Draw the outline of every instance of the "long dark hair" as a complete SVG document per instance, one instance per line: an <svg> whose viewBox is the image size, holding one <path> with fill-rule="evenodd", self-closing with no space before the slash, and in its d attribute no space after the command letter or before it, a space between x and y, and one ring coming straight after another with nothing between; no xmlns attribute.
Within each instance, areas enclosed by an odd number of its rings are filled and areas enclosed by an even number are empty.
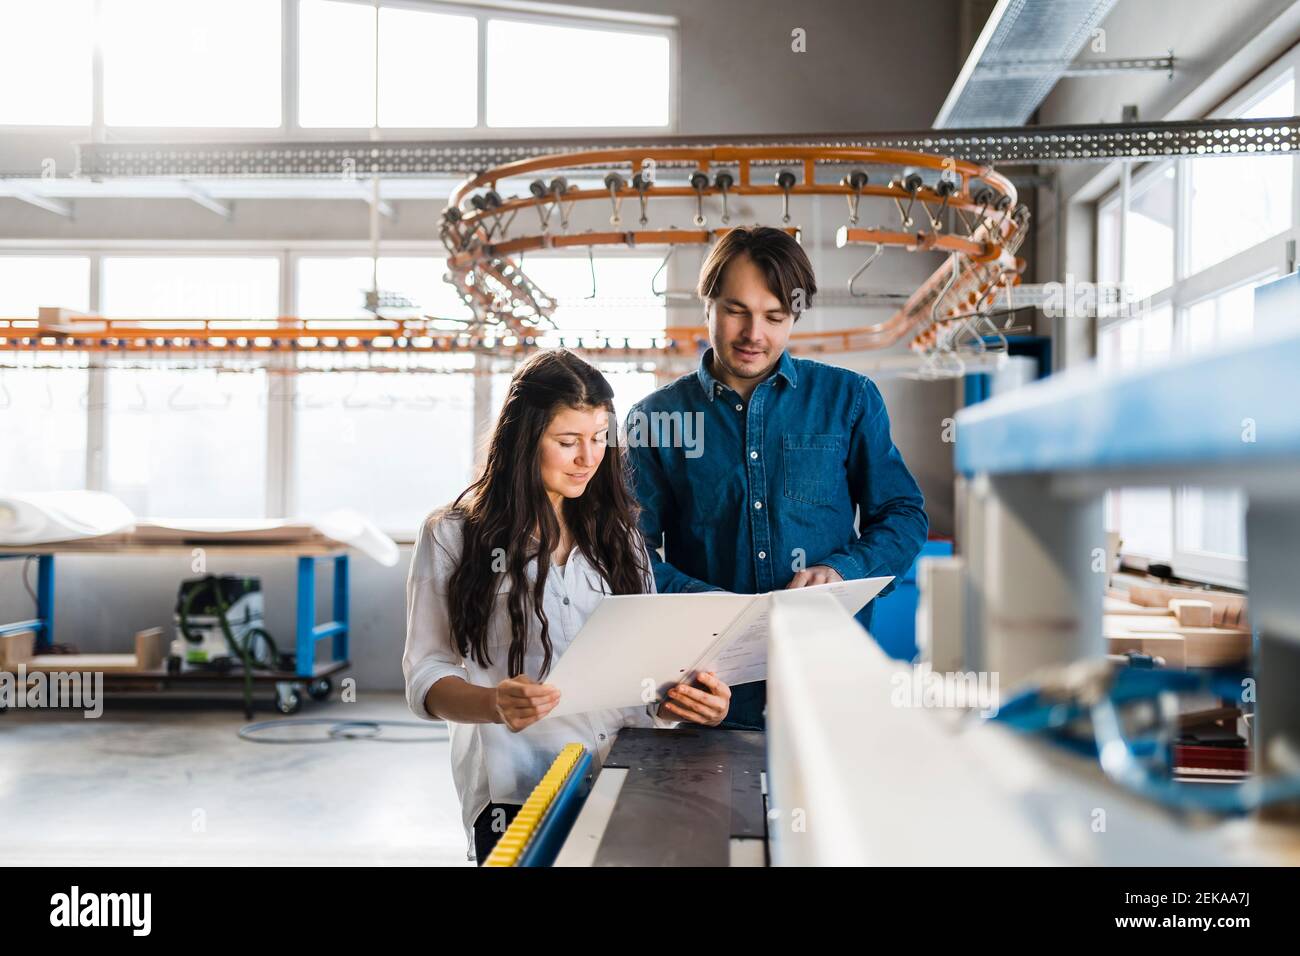
<svg viewBox="0 0 1300 956"><path fill-rule="evenodd" d="M540 679L551 669L552 647L543 601L551 556L560 539L559 523L540 476L540 440L559 409L605 408L612 439L617 429L611 386L599 371L565 348L537 352L517 368L491 438L483 474L452 503L451 512L464 517L462 557L448 584L451 633L460 654L488 667L492 663L487 646L488 625L495 610L500 572L510 576L507 604L512 634L507 668L511 677L523 672L528 633L526 614L534 613L540 622L544 656ZM610 440L601 463L580 497L562 499L563 519L576 544L614 594L644 594L649 571L637 523L637 506L626 484L625 465L616 440ZM530 590L525 566L536 556L537 576Z"/></svg>

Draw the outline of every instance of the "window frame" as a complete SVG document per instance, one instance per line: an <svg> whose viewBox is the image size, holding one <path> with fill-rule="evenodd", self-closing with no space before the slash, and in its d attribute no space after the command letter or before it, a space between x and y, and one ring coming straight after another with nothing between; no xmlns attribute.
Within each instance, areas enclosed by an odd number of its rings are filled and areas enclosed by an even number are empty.
<svg viewBox="0 0 1300 956"><path fill-rule="evenodd" d="M1139 315L1100 316L1095 325L1094 355L1099 355L1102 338L1107 332L1168 303L1172 309L1174 355L1184 353L1189 309L1199 303L1285 270L1287 243L1300 239L1300 161L1292 156L1291 226L1193 274L1190 270L1188 209L1190 201L1190 177L1187 165L1192 156L1149 163L1112 189L1097 200L1094 209L1094 262L1099 266L1105 253L1101 246L1101 218L1119 206L1119 281L1126 281L1125 252L1128 212L1124 199L1126 188L1129 196L1172 163L1175 170L1174 260L1172 285L1139 301ZM1246 585L1246 559L1188 550L1182 546L1187 531L1180 526L1179 514L1184 485L1168 487L1172 517L1170 554L1157 556L1122 550L1123 558L1140 567L1152 561L1168 560L1175 575L1197 581L1240 588ZM1293 110L1300 115L1300 48L1293 49L1262 71L1209 114L1208 118L1230 118L1238 115L1291 79L1295 82ZM1109 509L1118 522L1122 512L1121 499L1108 494Z"/></svg>
<svg viewBox="0 0 1300 956"><path fill-rule="evenodd" d="M668 44L668 125L595 127L601 136L672 135L679 131L681 86L679 22L675 16L595 9L579 12L575 7L556 4L553 11L533 9L547 4L514 5L510 2L443 2L439 0L381 0L382 6L469 17L477 20L478 51L476 75L478 84L475 126L461 127L378 127L385 141L514 139L522 135L581 137L592 135L593 126L496 127L486 126L486 37L488 20L505 20L666 37ZM354 139L374 127L303 127L299 121L299 0L281 0L280 126L270 127L108 126L104 119L103 65L99 33L96 25L92 56L91 121L89 125L0 124L5 135L69 133L80 131L96 142L112 137L145 142L210 141L218 131L221 139L233 142L312 142L327 139ZM372 8L372 0L336 0ZM94 0L93 15L98 20L100 0Z"/></svg>

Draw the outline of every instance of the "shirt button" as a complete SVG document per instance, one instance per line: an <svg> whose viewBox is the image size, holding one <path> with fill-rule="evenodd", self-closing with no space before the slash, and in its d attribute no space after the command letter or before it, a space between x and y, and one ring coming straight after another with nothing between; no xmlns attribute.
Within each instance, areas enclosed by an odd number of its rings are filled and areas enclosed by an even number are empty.
<svg viewBox="0 0 1300 956"><path fill-rule="evenodd" d="M754 504L755 509L761 509L762 507L762 502L757 500Z"/></svg>
<svg viewBox="0 0 1300 956"><path fill-rule="evenodd" d="M566 596L566 597L563 598L563 604L567 606L568 605L570 605L570 598Z"/></svg>
<svg viewBox="0 0 1300 956"><path fill-rule="evenodd" d="M735 407L737 411L743 411L743 404L737 404Z"/></svg>
<svg viewBox="0 0 1300 956"><path fill-rule="evenodd" d="M751 459L756 459L760 456L759 455L757 451L751 451L750 454Z"/></svg>
<svg viewBox="0 0 1300 956"><path fill-rule="evenodd" d="M759 551L758 554L759 559L765 559L766 555L765 551Z"/></svg>

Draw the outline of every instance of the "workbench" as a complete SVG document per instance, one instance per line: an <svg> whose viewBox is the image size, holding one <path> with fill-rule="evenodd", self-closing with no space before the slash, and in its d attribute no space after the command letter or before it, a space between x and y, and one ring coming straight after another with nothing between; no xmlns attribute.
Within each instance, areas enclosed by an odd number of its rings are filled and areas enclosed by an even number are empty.
<svg viewBox="0 0 1300 956"><path fill-rule="evenodd" d="M204 538L165 544L132 541L129 536L118 535L44 545L0 548L0 560L35 559L38 568L36 617L0 625L0 635L29 631L34 632L36 654L48 653L54 641L55 561L58 555L91 555L119 557L173 555L189 556L199 547L212 557L295 557L297 564L297 587L294 636L295 668L290 671L255 671L251 679L258 684L276 684L277 706L283 713L295 713L301 705L300 686L314 699L324 699L333 687L329 677L349 667L349 554L337 545L317 542L289 543L218 542ZM171 672L165 670L105 674L106 686L112 689L160 689L243 683L242 669L236 666L226 673L198 670ZM332 568L332 620L319 623L315 621L317 561L330 561ZM331 652L327 660L317 660L317 641L331 638Z"/></svg>

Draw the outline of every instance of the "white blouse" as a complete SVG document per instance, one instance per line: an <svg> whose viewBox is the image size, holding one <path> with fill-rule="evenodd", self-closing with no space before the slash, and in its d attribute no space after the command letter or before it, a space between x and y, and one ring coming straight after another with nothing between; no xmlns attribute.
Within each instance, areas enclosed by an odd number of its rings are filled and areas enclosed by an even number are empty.
<svg viewBox="0 0 1300 956"><path fill-rule="evenodd" d="M608 753L621 726L674 727L679 723L654 717L648 706L541 719L517 733L498 723L447 723L450 732L452 773L461 802L470 860L473 856L473 823L489 802L522 804L566 743L583 743L598 767ZM507 678L511 629L505 602L511 579L502 573L495 612L489 619L487 637L491 665L486 667L457 653L449 625L448 582L460 559L464 519L440 510L426 517L417 536L407 582L407 635L403 664L408 705L417 718L435 720L424 707L428 690L443 677L456 676L475 686L493 687ZM548 574L543 604L553 649L552 668L608 591L606 583L576 546L562 568L553 564ZM530 625L524 672L538 680L543 655L540 643L540 623L532 613L525 615ZM526 568L528 579L536 581L536 558ZM647 591L654 591L653 576L647 573Z"/></svg>

